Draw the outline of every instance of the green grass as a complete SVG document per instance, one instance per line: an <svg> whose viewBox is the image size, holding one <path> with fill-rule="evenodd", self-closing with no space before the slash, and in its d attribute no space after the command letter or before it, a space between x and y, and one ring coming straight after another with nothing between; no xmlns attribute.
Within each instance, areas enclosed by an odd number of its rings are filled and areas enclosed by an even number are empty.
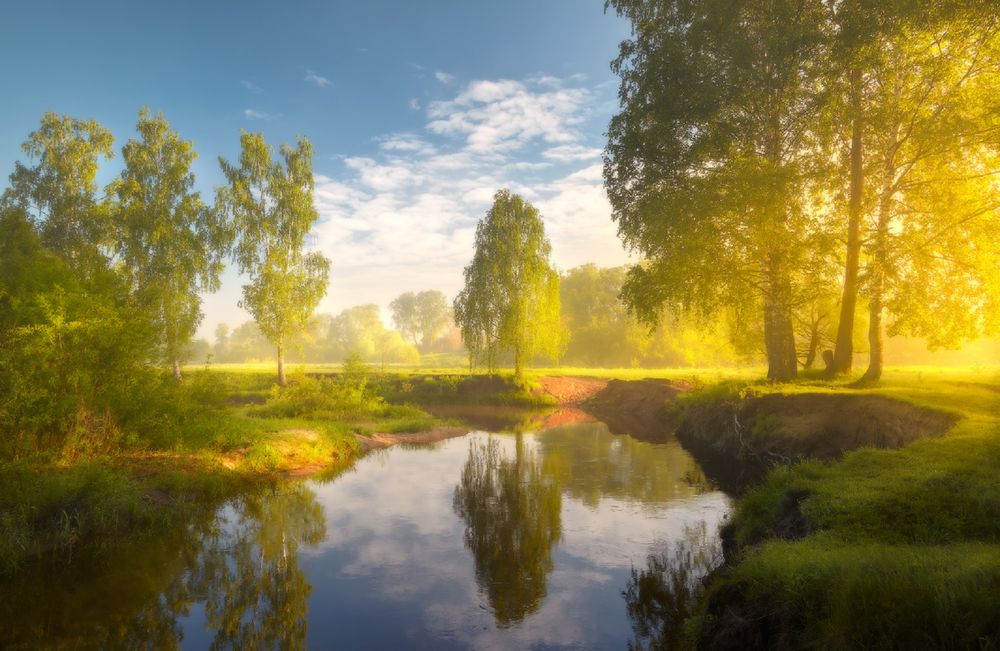
<svg viewBox="0 0 1000 651"><path fill-rule="evenodd" d="M864 389L813 379L777 386L758 383L729 385L728 390L767 392L848 392L880 395L958 414L961 420L944 437L920 440L900 450L857 450L833 465L809 462L773 471L762 485L750 491L738 503L729 528L736 542L749 546L728 581L744 585L757 611L766 615L782 632L781 645L790 648L809 647L996 648L1000 636L1000 491L1000 374L996 367L935 368L890 368L879 386ZM781 527L789 495L805 495L799 506L813 533L797 541L767 538Z"/></svg>
<svg viewBox="0 0 1000 651"><path fill-rule="evenodd" d="M315 380L308 391L288 394L274 389L272 378L256 373L209 373L194 370L180 386L169 379L136 392L120 410L120 418L109 439L106 426L98 432L102 445L95 445L87 431L68 437L61 448L0 461L0 574L11 572L39 552L57 553L81 544L100 546L125 537L148 535L199 509L214 509L224 500L290 476L333 470L353 461L359 453L358 433L420 431L432 428L439 422L417 407L387 404L375 395L338 392ZM303 400L302 408L289 408L289 397ZM273 402L282 408L267 412Z"/></svg>

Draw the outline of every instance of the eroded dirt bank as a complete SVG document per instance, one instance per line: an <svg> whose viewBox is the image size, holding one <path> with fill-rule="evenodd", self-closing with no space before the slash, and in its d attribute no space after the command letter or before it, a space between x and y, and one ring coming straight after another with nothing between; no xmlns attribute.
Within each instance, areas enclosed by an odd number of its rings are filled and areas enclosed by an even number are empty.
<svg viewBox="0 0 1000 651"><path fill-rule="evenodd" d="M773 394L743 399L718 399L693 404L686 409L676 432L677 437L686 448L699 459L708 474L726 490L739 493L747 486L761 480L772 467L780 464L787 465L809 458L829 461L841 458L846 452L864 447L883 448L899 448L919 438L944 434L957 420L954 415L875 395L807 393L786 395Z"/></svg>
<svg viewBox="0 0 1000 651"><path fill-rule="evenodd" d="M559 405L575 407L603 422L616 434L628 434L636 438L656 442L668 439L678 424L677 413L672 404L676 397L691 387L685 382L656 379L646 379L629 381L568 377L540 377L542 391L556 400Z"/></svg>

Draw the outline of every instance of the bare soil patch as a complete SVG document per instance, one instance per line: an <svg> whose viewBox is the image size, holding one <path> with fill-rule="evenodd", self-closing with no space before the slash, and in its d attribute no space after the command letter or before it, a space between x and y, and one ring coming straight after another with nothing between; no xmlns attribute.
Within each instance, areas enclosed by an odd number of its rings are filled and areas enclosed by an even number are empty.
<svg viewBox="0 0 1000 651"><path fill-rule="evenodd" d="M541 386L541 391L545 394L552 397L559 405L577 405L594 397L608 386L609 382L598 378L559 376L557 377L543 377L539 379Z"/></svg>
<svg viewBox="0 0 1000 651"><path fill-rule="evenodd" d="M663 441L670 437L678 424L677 412L671 405L679 394L689 389L688 384L659 379L645 379L632 381L610 380L606 387L587 400L581 407L607 424L612 433L623 434L650 441Z"/></svg>

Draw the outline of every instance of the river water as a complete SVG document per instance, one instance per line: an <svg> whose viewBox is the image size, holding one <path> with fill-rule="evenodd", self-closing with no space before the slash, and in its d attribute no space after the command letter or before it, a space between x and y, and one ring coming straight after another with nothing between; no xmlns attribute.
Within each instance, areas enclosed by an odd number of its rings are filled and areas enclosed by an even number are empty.
<svg viewBox="0 0 1000 651"><path fill-rule="evenodd" d="M624 649L636 631L635 576L661 558L668 566L715 554L718 526L730 511L731 499L708 484L693 458L675 442L653 444L610 433L602 423L584 421L519 434L477 432L433 444L400 446L372 453L334 474L243 497L178 526L172 534L60 563L32 568L11 585L0 586L1 648L103 648L518 649ZM689 568L695 581L701 567Z"/></svg>

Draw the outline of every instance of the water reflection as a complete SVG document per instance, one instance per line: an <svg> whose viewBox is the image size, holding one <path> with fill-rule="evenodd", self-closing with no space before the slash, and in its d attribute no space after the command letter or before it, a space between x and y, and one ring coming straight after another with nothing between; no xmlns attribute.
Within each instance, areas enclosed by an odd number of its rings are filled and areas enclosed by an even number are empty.
<svg viewBox="0 0 1000 651"><path fill-rule="evenodd" d="M301 484L284 487L277 493L243 495L224 510L193 515L187 524L161 537L132 542L109 553L94 552L68 566L39 563L0 588L0 621L18 625L1 627L1 648L87 648L180 649L185 638L202 648L304 648L307 628L307 601L311 588L299 564L299 548L320 542L325 534L325 517L313 491ZM201 631L183 625L197 603L206 624Z"/></svg>
<svg viewBox="0 0 1000 651"><path fill-rule="evenodd" d="M219 509L209 505L163 535L126 542L106 553L76 557L72 562L41 564L0 585L0 648L214 648L389 648L463 649L526 648L622 649L628 641L651 648L670 637L658 623L671 585L666 569L676 566L672 556L657 556L701 521L704 540L711 542L730 500L702 481L696 463L676 444L651 444L612 434L600 423L574 422L571 414L559 417L563 425L536 433L506 434L475 433L429 446L383 450L359 460L352 473L239 497ZM629 574L634 563L647 568Z"/></svg>
<svg viewBox="0 0 1000 651"><path fill-rule="evenodd" d="M520 621L528 614L536 611L546 593L547 575L553 570L552 547L561 538L561 489L549 472L545 474L534 452L525 450L523 435L517 434L514 459L501 455L497 440L491 437L484 442L473 440L454 498L454 510L466 523L464 542L474 555L477 585L487 596L499 626L504 627Z"/></svg>
<svg viewBox="0 0 1000 651"><path fill-rule="evenodd" d="M615 498L658 504L694 496L712 490L711 485L692 458L675 440L662 444L653 444L627 436L613 435L601 422L557 427L538 434L541 451L547 467L558 477L559 484L573 497L592 507L596 507L602 499Z"/></svg>
<svg viewBox="0 0 1000 651"><path fill-rule="evenodd" d="M646 567L641 570L632 569L630 579L622 593L626 603L626 609L633 626L634 639L629 642L628 649L638 651L660 651L694 645L685 644L683 624L691 616L703 593L703 578L722 563L721 547L716 537L702 522L686 528L684 537L673 545L672 549L649 555L646 560Z"/></svg>
<svg viewBox="0 0 1000 651"><path fill-rule="evenodd" d="M324 513L311 490L299 484L295 489L262 499L255 497L239 500L227 524L206 537L198 562L183 582L186 589L203 600L206 624L215 634L210 645L211 649L281 648L286 649L304 648L307 630L308 598L312 589L300 567L298 551L301 545L315 545L323 540L326 529Z"/></svg>

